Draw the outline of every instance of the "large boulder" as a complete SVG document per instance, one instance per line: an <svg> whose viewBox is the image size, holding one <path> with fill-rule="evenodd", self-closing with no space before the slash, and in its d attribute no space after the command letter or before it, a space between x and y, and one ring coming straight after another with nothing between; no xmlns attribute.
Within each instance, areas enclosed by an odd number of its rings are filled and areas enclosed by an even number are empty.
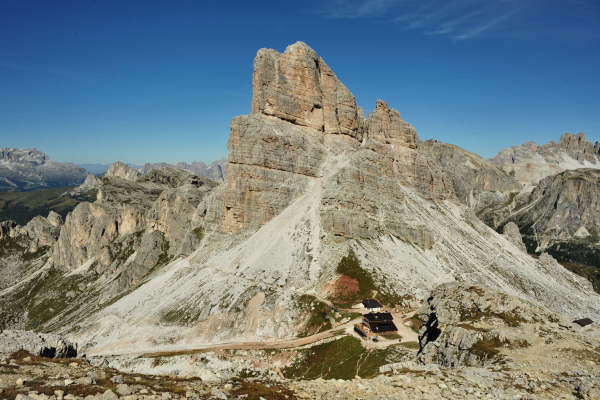
<svg viewBox="0 0 600 400"><path fill-rule="evenodd" d="M521 234L517 225L513 222L509 222L504 226L503 231L503 236L510 242L522 251L527 252L526 246L523 242Z"/></svg>

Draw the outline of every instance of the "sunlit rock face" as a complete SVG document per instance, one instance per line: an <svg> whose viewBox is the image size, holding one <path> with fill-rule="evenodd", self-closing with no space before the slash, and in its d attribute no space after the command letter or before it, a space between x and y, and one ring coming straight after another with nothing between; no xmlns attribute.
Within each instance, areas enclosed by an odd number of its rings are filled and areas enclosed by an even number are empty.
<svg viewBox="0 0 600 400"><path fill-rule="evenodd" d="M365 119L352 94L337 78L321 57L303 42L290 45L283 54L271 49L259 49L254 62L252 115L235 117L232 122L229 143L229 159L226 183L220 215L223 232L234 232L258 228L280 213L295 198L304 193L310 181L317 178L326 181L326 195L323 201L323 213L326 229L332 233L346 237L374 237L376 231L384 227L379 221L388 204L401 202L400 185L411 185L430 198L452 197L452 189L439 169L426 157L418 152L418 136L416 130L401 118L399 112L389 108L384 101L378 100L373 112ZM325 160L332 155L339 156L342 165L326 165Z"/></svg>
<svg viewBox="0 0 600 400"><path fill-rule="evenodd" d="M322 58L318 57L315 51L304 43L298 42L288 47L282 55L273 49L260 49L254 63L252 113L273 116L301 126L305 126L329 134L345 134L360 139L359 125L362 119L359 113L355 98L350 92L338 79Z"/></svg>

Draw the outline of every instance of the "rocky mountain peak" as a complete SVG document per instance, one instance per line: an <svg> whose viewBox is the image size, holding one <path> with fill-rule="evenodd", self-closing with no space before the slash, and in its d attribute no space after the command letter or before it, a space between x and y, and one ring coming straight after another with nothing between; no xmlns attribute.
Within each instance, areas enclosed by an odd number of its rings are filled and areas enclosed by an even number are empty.
<svg viewBox="0 0 600 400"><path fill-rule="evenodd" d="M394 148L398 146L413 148L417 148L418 136L416 130L409 124L402 120L398 111L389 108L383 100L378 100L374 110L366 121L361 110L352 94L339 80L323 59L319 57L315 51L303 42L298 42L287 47L283 54L271 49L259 49L254 64L252 113L276 117L282 120L328 134L345 134L361 141L366 134L372 139L385 144L392 144Z"/></svg>
<svg viewBox="0 0 600 400"><path fill-rule="evenodd" d="M594 144L586 140L585 133L581 132L577 134L565 133L561 136L558 146L564 149L570 156L579 161L588 161L596 164L599 160L598 157L599 157L597 149L598 147L598 141Z"/></svg>
<svg viewBox="0 0 600 400"><path fill-rule="evenodd" d="M271 49L260 49L254 61L253 88L252 113L273 116L303 126L309 127L328 134L345 134L354 137L359 136L359 121L363 119L359 113L355 98L351 93L338 79L323 59L318 57L315 51L303 42L298 42L287 47L283 54Z"/></svg>
<svg viewBox="0 0 600 400"><path fill-rule="evenodd" d="M104 176L109 177L116 177L121 179L134 181L141 174L135 167L131 166L119 161L116 161L109 167Z"/></svg>
<svg viewBox="0 0 600 400"><path fill-rule="evenodd" d="M0 148L0 192L9 191L17 191L30 190L44 188L79 185L84 180L87 173L84 169L76 166L70 163L53 162L46 154L34 149Z"/></svg>
<svg viewBox="0 0 600 400"><path fill-rule="evenodd" d="M414 127L403 120L397 110L389 108L386 102L382 100L377 100L375 110L369 116L367 122L369 138L387 144L391 144L394 146L407 147L415 149L419 140L418 135Z"/></svg>
<svg viewBox="0 0 600 400"><path fill-rule="evenodd" d="M28 163L36 165L42 164L50 160L46 154L39 151L35 149L27 149L5 148L0 148L0 160L12 162L24 163Z"/></svg>

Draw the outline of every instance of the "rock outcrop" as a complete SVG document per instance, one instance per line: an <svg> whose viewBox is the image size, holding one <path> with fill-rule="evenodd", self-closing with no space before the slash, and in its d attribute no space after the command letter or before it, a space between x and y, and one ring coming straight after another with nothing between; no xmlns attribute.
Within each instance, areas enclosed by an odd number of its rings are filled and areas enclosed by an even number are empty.
<svg viewBox="0 0 600 400"><path fill-rule="evenodd" d="M14 221L9 220L0 222L0 240L7 239L14 239L13 245L20 247L24 247L28 253L35 253L41 248L49 248L56 243L63 222L61 216L51 210L47 218L41 216L37 216L32 219L24 226L20 226Z"/></svg>
<svg viewBox="0 0 600 400"><path fill-rule="evenodd" d="M16 229L18 226L16 222L12 220L7 220L5 221L1 221L0 224L0 240L8 238L14 237L17 233Z"/></svg>
<svg viewBox="0 0 600 400"><path fill-rule="evenodd" d="M4 330L0 332L0 353L12 353L20 350L24 350L35 356L51 358L71 358L77 356L77 344L70 341L56 334L45 334L28 331L10 330Z"/></svg>
<svg viewBox="0 0 600 400"><path fill-rule="evenodd" d="M252 115L236 117L232 122L229 143L229 159L222 206L216 213L224 232L237 232L256 229L280 213L291 201L305 191L313 179L326 179L352 189L343 193L338 190L328 194L323 206L328 229L337 235L342 228L345 237L372 237L377 229L381 229L379 207L385 208L383 193L401 190L399 184L412 186L431 198L453 197L447 180L437 166L417 150L418 136L416 130L402 119L397 111L389 108L381 99L366 120L348 89L338 80L322 58L302 42L289 46L282 55L274 50L260 49L254 63ZM360 227L339 227L339 205L359 218L353 221L345 215L342 219ZM347 159L336 165L323 165L327 154L344 152ZM397 200L401 194L389 195Z"/></svg>
<svg viewBox="0 0 600 400"><path fill-rule="evenodd" d="M499 361L506 357L519 357L516 353L532 351L530 347L543 343L545 338L550 336L563 337L569 333L564 327L570 323L558 315L514 296L479 285L467 282L442 284L433 291L425 304L418 312L418 316L424 323L419 332L419 343L420 347L418 358L422 363L435 363L445 366L481 366Z"/></svg>
<svg viewBox="0 0 600 400"><path fill-rule="evenodd" d="M600 193L598 189L600 182L600 170L592 169L567 170L557 175L547 177L541 180L531 193L527 202L514 212L509 214L497 224L499 228L506 224L514 222L519 228L530 252L535 252L539 253L547 251L561 261L573 262L600 267L600 249L597 244L600 239L600 232L598 228L600 224Z"/></svg>
<svg viewBox="0 0 600 400"><path fill-rule="evenodd" d="M558 143L553 141L538 147L535 142L529 142L503 150L489 161L524 184L535 185L545 177L557 174L566 170L582 168L600 168L600 143L592 143L587 141L584 133L575 134L565 133L561 137Z"/></svg>
<svg viewBox="0 0 600 400"><path fill-rule="evenodd" d="M510 222L504 225L503 231L503 235L507 240L513 244L522 251L526 253L527 251L525 244L523 242L521 234L517 225L513 222Z"/></svg>
<svg viewBox="0 0 600 400"><path fill-rule="evenodd" d="M85 170L70 163L61 163L51 161L47 155L36 150L30 149L0 148L0 192L9 191L17 191L32 190L40 188L47 188L67 186L75 186L81 184L85 178L87 174Z"/></svg>
<svg viewBox="0 0 600 400"><path fill-rule="evenodd" d="M53 258L56 265L71 270L83 265L87 260L95 259L101 267L116 271L140 245L154 241L144 242L144 234L157 230L163 235L166 242L157 247L160 256L163 248L168 248L168 257L192 251L191 243L195 243L191 237L197 236L191 223L195 209L203 196L216 186L214 182L171 167L152 170L136 178L129 167L115 163L111 173L103 178L98 191L98 200L93 203L81 203L67 217L57 243L53 250Z"/></svg>
<svg viewBox="0 0 600 400"><path fill-rule="evenodd" d="M191 173L202 177L206 177L215 181L220 182L225 179L227 164L227 158L222 158L207 165L206 163L200 161L188 162L178 162L174 165L165 163L147 163L142 166L140 170L143 175L153 169L159 169L165 167L173 167L190 172Z"/></svg>

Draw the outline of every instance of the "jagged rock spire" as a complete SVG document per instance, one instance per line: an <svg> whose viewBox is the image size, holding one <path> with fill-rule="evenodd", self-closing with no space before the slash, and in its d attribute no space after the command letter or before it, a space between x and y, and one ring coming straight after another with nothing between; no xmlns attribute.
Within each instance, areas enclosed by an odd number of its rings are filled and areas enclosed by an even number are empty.
<svg viewBox="0 0 600 400"><path fill-rule="evenodd" d="M359 114L355 98L351 93L338 79L323 59L318 57L317 53L302 41L287 47L283 54L271 49L259 49L254 63L252 113L274 116L301 126L306 126L327 133L344 134L359 138L359 122L362 118Z"/></svg>

